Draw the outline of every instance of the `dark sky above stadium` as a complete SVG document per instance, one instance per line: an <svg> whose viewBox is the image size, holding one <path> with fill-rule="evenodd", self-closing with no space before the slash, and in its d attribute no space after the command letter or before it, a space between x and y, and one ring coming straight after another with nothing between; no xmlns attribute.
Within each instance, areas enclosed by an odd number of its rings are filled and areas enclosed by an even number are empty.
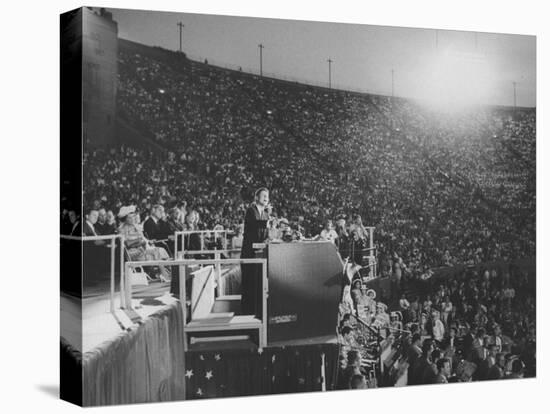
<svg viewBox="0 0 550 414"><path fill-rule="evenodd" d="M396 27L254 18L117 9L110 9L119 26L119 37L145 44L175 50L179 49L179 30L177 23L181 21L185 26L183 30L183 50L192 59L201 60L208 59L208 63L259 74L259 44L263 43L263 75L323 86L328 86L328 57L332 60L332 87L389 95L392 89L392 68L394 72L394 94L423 101L442 108L479 103L513 106L515 81L517 105L534 107L536 103L536 41L534 36L404 28Z"/></svg>

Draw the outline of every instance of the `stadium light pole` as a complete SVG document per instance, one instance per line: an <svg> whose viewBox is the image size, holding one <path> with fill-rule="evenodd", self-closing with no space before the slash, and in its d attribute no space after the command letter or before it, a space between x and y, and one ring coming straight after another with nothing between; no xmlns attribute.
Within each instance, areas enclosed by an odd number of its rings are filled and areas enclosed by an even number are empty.
<svg viewBox="0 0 550 414"><path fill-rule="evenodd" d="M394 97L394 70L392 67L391 74L391 97Z"/></svg>
<svg viewBox="0 0 550 414"><path fill-rule="evenodd" d="M260 76L263 76L263 48L264 48L263 44L260 43L258 46L260 50Z"/></svg>
<svg viewBox="0 0 550 414"><path fill-rule="evenodd" d="M179 28L179 52L182 52L182 34L184 25L181 21L177 23L177 25Z"/></svg>
<svg viewBox="0 0 550 414"><path fill-rule="evenodd" d="M329 74L329 89L331 89L331 65L333 62L334 61L330 59L330 56L328 60L327 59L328 64Z"/></svg>
<svg viewBox="0 0 550 414"><path fill-rule="evenodd" d="M517 82L514 81L512 82L513 86L513 99L514 109L516 109L516 88Z"/></svg>

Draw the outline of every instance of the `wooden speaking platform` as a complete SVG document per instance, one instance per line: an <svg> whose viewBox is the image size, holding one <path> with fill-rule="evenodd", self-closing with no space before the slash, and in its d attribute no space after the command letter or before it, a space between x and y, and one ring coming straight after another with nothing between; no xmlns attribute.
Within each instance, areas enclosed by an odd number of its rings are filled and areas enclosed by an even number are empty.
<svg viewBox="0 0 550 414"><path fill-rule="evenodd" d="M215 259L194 261L191 263L205 265L199 270L187 273L192 279L190 314L185 317L184 335L186 351L193 340L208 341L223 341L223 335L244 336L251 333L258 339L257 343L260 348L288 343L326 343L337 342L337 330L338 306L341 294L343 273L343 264L335 245L331 242L313 241L308 242L274 243L259 246L256 259ZM219 264L230 265L238 265L245 260L262 266L263 270L257 277L262 277L263 283L262 313L261 318L240 314L240 295L216 297L215 290L220 277L216 273ZM180 283L180 297L186 297L185 283ZM219 306L220 302L230 303L226 306Z"/></svg>

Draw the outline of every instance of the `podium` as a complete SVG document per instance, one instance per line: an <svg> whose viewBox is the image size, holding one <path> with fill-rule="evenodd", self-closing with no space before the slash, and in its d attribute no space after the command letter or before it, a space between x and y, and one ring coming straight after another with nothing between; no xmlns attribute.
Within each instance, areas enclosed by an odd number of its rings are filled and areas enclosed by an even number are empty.
<svg viewBox="0 0 550 414"><path fill-rule="evenodd" d="M241 336L247 332L254 331L258 335L258 347L302 344L335 343L337 339L338 312L344 278L342 261L335 245L330 242L317 241L309 242L274 243L258 246L257 258L241 259L203 259L199 260L179 259L171 262L180 265L179 278L180 299L186 297L185 287L186 265L203 266L190 274L194 282L191 291L191 312L189 322L184 307L184 342L186 351L191 337L219 339L224 335ZM241 312L216 312L216 303L228 297L215 297L215 292L213 271L217 264L238 266L242 263L262 266L262 271L257 275L263 282L259 284L257 293L262 304L262 315L252 315ZM133 262L126 265L138 265L142 262Z"/></svg>
<svg viewBox="0 0 550 414"><path fill-rule="evenodd" d="M312 340L323 337L327 340L337 340L338 309L341 296L343 277L343 264L334 243L322 241L307 242L273 243L267 245L268 273L268 315L267 322L268 344L300 340Z"/></svg>

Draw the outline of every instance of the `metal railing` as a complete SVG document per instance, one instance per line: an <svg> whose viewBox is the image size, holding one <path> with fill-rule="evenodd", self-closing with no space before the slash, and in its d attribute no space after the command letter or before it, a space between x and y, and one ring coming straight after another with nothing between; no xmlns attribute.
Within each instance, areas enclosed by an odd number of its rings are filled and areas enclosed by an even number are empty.
<svg viewBox="0 0 550 414"><path fill-rule="evenodd" d="M223 234L223 243L222 245L223 249L213 249L218 251L221 250L227 250L228 240L228 234L231 233L229 230L188 230L184 231L176 231L174 234L174 254L175 258L178 258L185 253L190 254L195 254L207 251L205 248L205 235L214 234L214 241L218 240L218 235ZM193 234L198 234L200 238L200 251L189 251L185 252L185 236L190 236ZM178 241L181 237L181 253L179 249L178 250L179 245Z"/></svg>
<svg viewBox="0 0 550 414"><path fill-rule="evenodd" d="M343 257L348 256L353 256L357 253L368 253L368 255L364 254L363 259L368 259L368 266L370 270L370 279L378 277L378 268L376 259L377 255L377 247L374 246L374 233L375 227L371 226L362 226L363 231L368 233L369 246L361 249L355 249L355 245L350 240L351 247L345 247L337 244L339 252Z"/></svg>
<svg viewBox="0 0 550 414"><path fill-rule="evenodd" d="M115 262L116 240L120 239L120 249L119 256L121 276L120 281L120 290L121 304L123 304L125 287L124 282L124 277L122 277L122 270L124 267L124 245L125 239L123 235L116 234L112 235L92 236L84 236L82 237L78 236L60 235L60 239L84 242L99 241L110 241L110 312L115 313Z"/></svg>
<svg viewBox="0 0 550 414"><path fill-rule="evenodd" d="M228 265L257 264L262 266L262 270L261 274L262 280L261 286L262 296L262 329L260 341L260 345L267 345L267 302L268 292L267 269L267 259L261 258L247 258L245 259L188 259L133 261L126 261L125 268L123 275L125 289L124 294L125 298L124 303L124 307L129 310L133 310L132 299L132 284L130 276L130 269L143 266L179 266L179 271L178 275L179 281L179 294L182 307L184 326L184 330L187 325L186 294L186 266L191 265L197 265L201 266L206 265Z"/></svg>
<svg viewBox="0 0 550 414"><path fill-rule="evenodd" d="M240 253L240 249L234 249L228 248L228 234L233 233L228 230L188 230L186 231L176 231L174 234L174 259L182 259L186 256L205 256L212 255L216 260L221 259L221 254L229 254ZM194 234L198 234L200 238L200 250L185 250L185 236L189 237ZM218 239L219 234L223 236L222 249L205 249L205 236L208 236L212 234L215 243ZM220 291L224 291L224 283L221 270L221 263L216 264L217 280ZM181 237L181 249L179 251L180 244L178 241Z"/></svg>

